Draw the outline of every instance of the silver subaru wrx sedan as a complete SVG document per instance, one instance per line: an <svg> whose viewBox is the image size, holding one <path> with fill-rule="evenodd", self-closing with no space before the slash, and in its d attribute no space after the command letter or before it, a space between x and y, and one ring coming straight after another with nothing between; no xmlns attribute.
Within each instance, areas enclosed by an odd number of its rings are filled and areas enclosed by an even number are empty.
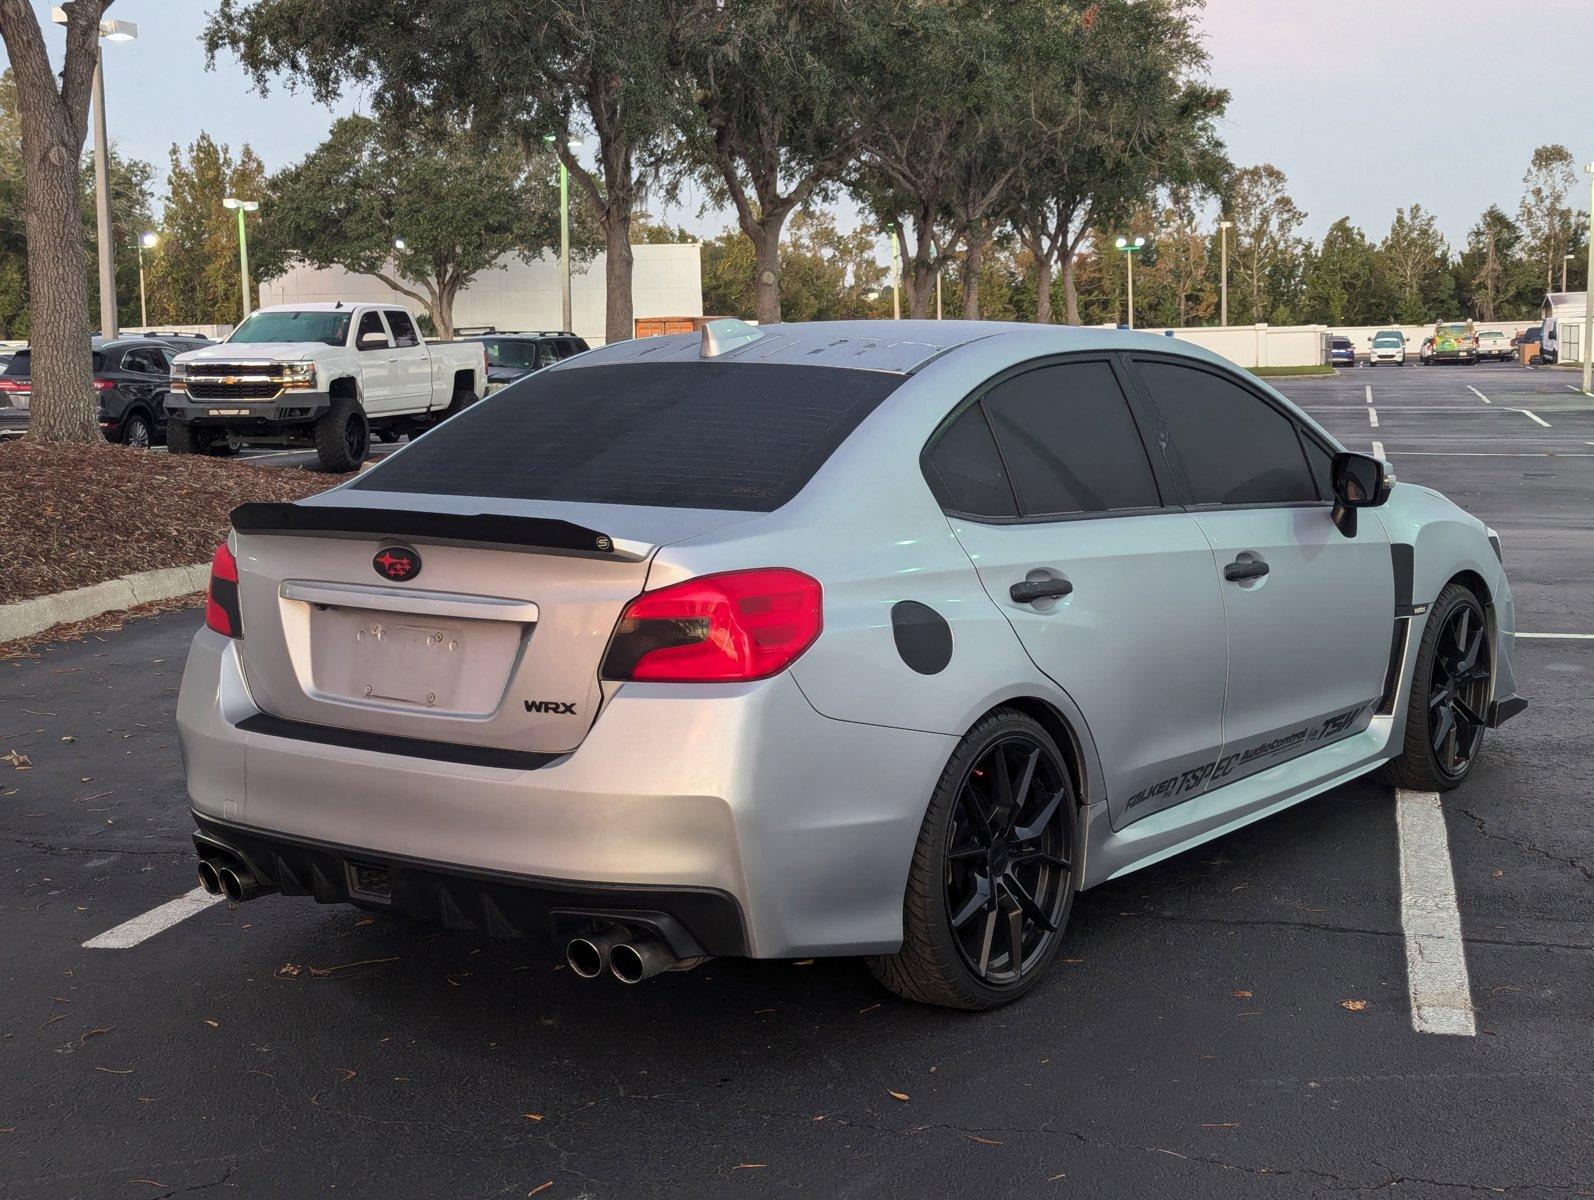
<svg viewBox="0 0 1594 1200"><path fill-rule="evenodd" d="M1447 790L1466 780L1488 730L1526 706L1514 692L1512 599L1494 533L1430 489L1395 482L1384 462L1346 450L1285 398L1213 354L1160 336L1047 326L911 321L752 327L728 320L694 334L625 342L566 361L483 400L351 481L296 505L243 505L215 558L205 628L195 635L178 712L203 885L238 901L273 892L404 912L500 936L554 936L577 975L634 982L714 956L862 955L884 985L908 998L966 1009L1001 1005L1031 988L1060 948L1074 892L1185 850L1382 766L1404 786Z"/></svg>

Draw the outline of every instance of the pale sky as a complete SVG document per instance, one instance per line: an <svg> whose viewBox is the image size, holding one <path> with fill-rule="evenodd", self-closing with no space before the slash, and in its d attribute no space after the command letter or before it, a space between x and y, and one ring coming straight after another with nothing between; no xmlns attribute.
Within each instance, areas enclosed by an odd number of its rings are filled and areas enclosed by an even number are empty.
<svg viewBox="0 0 1594 1200"><path fill-rule="evenodd" d="M1594 0L1537 0L1524 4L1478 0L1209 0L1204 20L1214 82L1234 95L1221 131L1238 166L1269 160L1287 173L1295 200L1309 214L1305 232L1315 237L1345 214L1376 239L1386 231L1396 207L1418 201L1435 213L1445 233L1457 247L1483 208L1493 201L1514 214L1530 152L1540 142L1563 142L1584 163L1594 158L1594 97L1588 86L1588 65L1594 55ZM210 0L117 0L110 14L139 24L138 41L105 45L109 133L125 153L150 160L163 178L170 144L191 142L201 128L235 147L248 141L273 171L301 156L322 140L334 116L361 108L362 96L347 96L336 114L280 87L265 100L247 89L233 62L225 57L209 72L198 40ZM666 217L712 236L731 221L728 214L697 219L695 203ZM61 32L52 26L47 37L59 55ZM35 9L47 23L49 5L35 0Z"/></svg>

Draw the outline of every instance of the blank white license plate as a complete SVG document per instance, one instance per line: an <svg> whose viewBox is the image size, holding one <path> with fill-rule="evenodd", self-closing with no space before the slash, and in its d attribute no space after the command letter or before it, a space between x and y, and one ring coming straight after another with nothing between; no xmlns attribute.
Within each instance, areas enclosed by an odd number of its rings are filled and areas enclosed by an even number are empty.
<svg viewBox="0 0 1594 1200"><path fill-rule="evenodd" d="M354 636L349 659L351 692L356 696L447 709L456 704L464 660L463 633L440 623L415 624L369 619L345 623L344 628Z"/></svg>
<svg viewBox="0 0 1594 1200"><path fill-rule="evenodd" d="M11 397L11 402L14 409L25 411L30 410L31 398L31 393L13 393Z"/></svg>

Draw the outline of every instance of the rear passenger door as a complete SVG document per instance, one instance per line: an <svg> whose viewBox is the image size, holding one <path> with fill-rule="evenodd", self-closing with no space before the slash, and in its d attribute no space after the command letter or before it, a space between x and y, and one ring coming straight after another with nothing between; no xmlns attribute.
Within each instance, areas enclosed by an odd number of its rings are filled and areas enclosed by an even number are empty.
<svg viewBox="0 0 1594 1200"><path fill-rule="evenodd" d="M926 453L926 473L990 597L1002 609L1035 665L1074 699L1099 750L1114 825L1120 826L1200 793L1220 747L1225 665L1225 626L1212 552L1193 518L1170 502L1171 481L1159 449L1148 448L1114 360L1102 355L1029 364L999 377L954 412Z"/></svg>
<svg viewBox="0 0 1594 1200"><path fill-rule="evenodd" d="M432 403L434 392L430 356L408 314L404 310L395 308L384 311L394 342L394 360L396 397L406 409L417 408L424 409ZM438 394L437 407L447 406L452 394L452 380L441 380L436 390Z"/></svg>
<svg viewBox="0 0 1594 1200"><path fill-rule="evenodd" d="M1218 367L1183 359L1135 356L1134 372L1166 434L1188 507L1215 552L1228 630L1228 693L1224 710L1224 747L1214 784L1234 781L1367 727L1383 688L1390 652L1395 606L1392 556L1384 528L1377 519L1360 521L1357 536L1346 539L1331 519L1330 446L1259 389Z"/></svg>

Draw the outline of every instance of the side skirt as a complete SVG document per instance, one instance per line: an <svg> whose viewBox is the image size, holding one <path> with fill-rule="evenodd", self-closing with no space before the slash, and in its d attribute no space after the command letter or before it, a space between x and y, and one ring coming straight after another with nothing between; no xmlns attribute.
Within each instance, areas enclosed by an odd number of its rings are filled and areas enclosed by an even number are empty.
<svg viewBox="0 0 1594 1200"><path fill-rule="evenodd" d="M1112 829L1105 804L1092 805L1084 814L1086 855L1081 888L1091 887L1163 860L1234 831L1372 771L1395 754L1396 715L1379 715L1360 733L1227 786L1150 815L1119 831Z"/></svg>

